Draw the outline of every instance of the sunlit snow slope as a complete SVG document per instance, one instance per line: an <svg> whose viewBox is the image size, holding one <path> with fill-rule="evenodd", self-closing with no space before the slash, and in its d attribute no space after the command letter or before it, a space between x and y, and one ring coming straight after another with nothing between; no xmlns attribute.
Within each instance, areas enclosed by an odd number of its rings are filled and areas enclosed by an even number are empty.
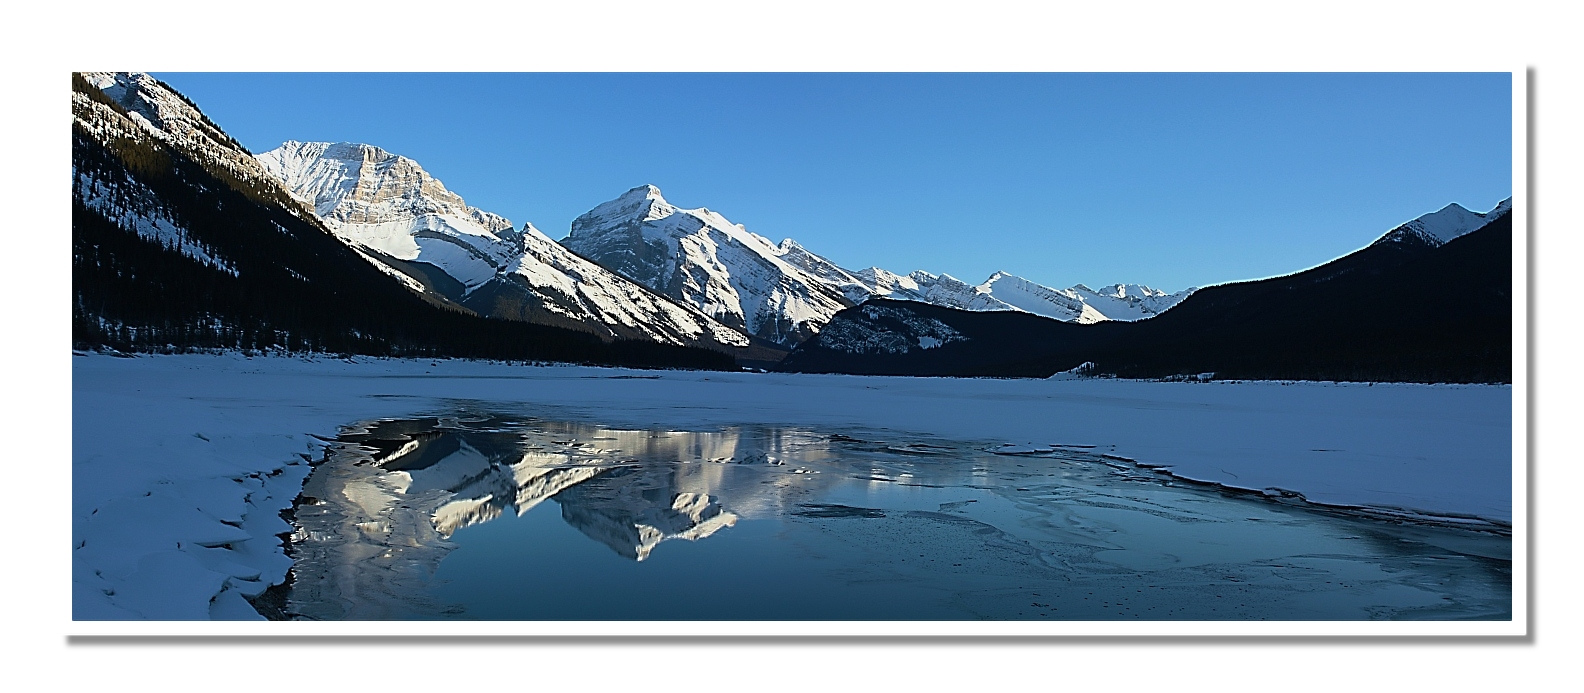
<svg viewBox="0 0 1584 693"><path fill-rule="evenodd" d="M748 340L741 334L685 306L647 290L564 249L526 222L519 231L505 218L470 206L412 160L363 143L288 142L257 157L267 170L313 208L337 236L378 264L409 278L413 285L484 315L582 329L611 338L641 338L669 344L745 346Z"/></svg>
<svg viewBox="0 0 1584 693"><path fill-rule="evenodd" d="M1478 213L1470 211L1456 203L1450 203L1438 211L1426 214L1403 224L1389 232L1375 242L1376 244L1401 243L1421 243L1432 246L1439 246L1479 228L1510 211L1512 207L1512 198L1508 197L1487 213Z"/></svg>
<svg viewBox="0 0 1584 693"><path fill-rule="evenodd" d="M1064 290L1051 289L1014 275L999 272L977 287L949 275L918 271L902 276L877 267L850 271L786 238L777 244L706 208L682 209L668 203L657 187L639 186L577 218L562 245L645 286L696 307L726 324L783 346L794 346L819 332L838 310L877 297L914 301L971 311L1022 311L1082 324L1107 320L1137 320L1160 313L1185 298L1193 289L1171 294L1137 285L1117 285L1097 291L1080 285Z"/></svg>
<svg viewBox="0 0 1584 693"><path fill-rule="evenodd" d="M855 303L829 280L820 277L784 257L796 247L794 243L779 246L708 209L682 209L668 203L655 186L646 185L635 188L573 220L570 235L561 241L566 247L649 288L695 307L723 323L779 345L792 346L813 335L837 312Z"/></svg>

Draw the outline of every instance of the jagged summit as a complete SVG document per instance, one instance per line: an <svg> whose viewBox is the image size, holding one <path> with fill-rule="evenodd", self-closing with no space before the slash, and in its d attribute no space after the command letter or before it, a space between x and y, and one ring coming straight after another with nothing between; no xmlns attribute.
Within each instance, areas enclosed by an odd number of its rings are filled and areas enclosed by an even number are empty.
<svg viewBox="0 0 1584 693"><path fill-rule="evenodd" d="M649 288L698 309L725 324L778 345L792 346L815 333L834 313L855 303L836 285L852 279L832 263L807 252L794 243L778 245L707 208L681 209L665 201L656 186L638 186L576 218L562 244L580 255Z"/></svg>
<svg viewBox="0 0 1584 693"><path fill-rule="evenodd" d="M665 202L662 192L658 187L652 184L644 184L635 187L622 194L618 199L640 198Z"/></svg>
<svg viewBox="0 0 1584 693"><path fill-rule="evenodd" d="M634 207L654 203L671 207L657 186L650 184L645 184L631 188L614 199L604 204L622 208Z"/></svg>
<svg viewBox="0 0 1584 693"><path fill-rule="evenodd" d="M598 205L583 216L614 218L641 217L647 220L662 219L676 212L677 208L666 201L658 187L650 184L645 184L630 189L613 199Z"/></svg>

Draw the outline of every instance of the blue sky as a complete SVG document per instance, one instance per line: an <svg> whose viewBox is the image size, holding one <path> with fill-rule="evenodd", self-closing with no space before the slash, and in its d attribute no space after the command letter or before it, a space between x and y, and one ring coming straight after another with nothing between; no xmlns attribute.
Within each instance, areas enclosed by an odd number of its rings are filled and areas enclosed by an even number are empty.
<svg viewBox="0 0 1584 693"><path fill-rule="evenodd" d="M1454 202L1482 212L1512 193L1511 82L1508 73L1360 74L978 74L974 73L832 74L292 74L156 73L252 150L261 153L289 139L366 142L414 159L470 203L562 239L574 217L638 184L655 184L678 207L707 207L775 241L788 237L848 268L924 269L976 283L1000 269L1055 287L1131 282L1170 290L1290 273L1356 250L1403 221Z"/></svg>

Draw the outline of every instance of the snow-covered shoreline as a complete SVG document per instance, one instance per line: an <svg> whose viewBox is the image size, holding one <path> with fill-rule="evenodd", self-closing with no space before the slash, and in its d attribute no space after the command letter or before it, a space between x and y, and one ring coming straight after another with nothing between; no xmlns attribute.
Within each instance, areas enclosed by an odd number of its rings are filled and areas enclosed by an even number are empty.
<svg viewBox="0 0 1584 693"><path fill-rule="evenodd" d="M1496 386L1252 382L1236 383L1171 383L1116 380L990 380L626 370L565 366L526 366L464 361L247 357L233 354L120 358L92 355L73 357L72 485L73 611L75 620L236 618L253 615L242 598L283 577L289 565L276 534L289 530L277 513L290 504L325 436L354 421L432 411L458 399L542 406L556 414L615 426L702 429L749 422L805 426L824 431L862 430L1030 446L1095 445L1185 478L1255 490L1280 488L1329 505L1378 507L1512 522L1512 387Z"/></svg>

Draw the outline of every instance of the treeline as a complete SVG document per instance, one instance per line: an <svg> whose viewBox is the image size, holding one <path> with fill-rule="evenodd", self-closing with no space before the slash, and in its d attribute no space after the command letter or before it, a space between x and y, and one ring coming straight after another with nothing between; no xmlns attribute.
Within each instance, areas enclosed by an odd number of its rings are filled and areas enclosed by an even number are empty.
<svg viewBox="0 0 1584 693"><path fill-rule="evenodd" d="M603 342L589 334L559 328L484 318L430 304L369 264L316 222L290 214L276 192L226 178L151 138L115 138L107 147L74 124L73 171L98 182L100 195L153 198L126 208L135 212L155 206L197 246L224 260L228 267L218 267L185 255L177 245L149 240L83 203L84 190L75 190L73 213L73 346L79 349L108 347L124 351L157 351L218 348L414 357L456 357L654 367L736 369L729 354L639 341Z"/></svg>

